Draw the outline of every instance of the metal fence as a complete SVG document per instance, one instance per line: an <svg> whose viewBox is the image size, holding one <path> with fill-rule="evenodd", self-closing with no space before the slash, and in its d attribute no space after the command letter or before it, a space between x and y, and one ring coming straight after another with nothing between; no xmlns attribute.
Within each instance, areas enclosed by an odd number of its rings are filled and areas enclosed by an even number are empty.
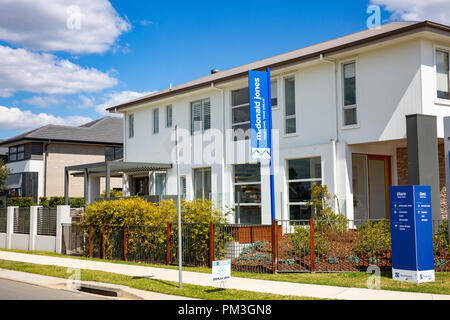
<svg viewBox="0 0 450 320"><path fill-rule="evenodd" d="M0 208L0 233L6 233L7 231L7 209L5 208Z"/></svg>
<svg viewBox="0 0 450 320"><path fill-rule="evenodd" d="M56 208L48 208L40 207L39 209L38 207L37 218L37 235L56 236L56 224L57 212Z"/></svg>
<svg viewBox="0 0 450 320"><path fill-rule="evenodd" d="M369 265L377 265L382 270L391 270L391 241L389 220L310 220L297 221L278 221L273 225L198 224L182 224L183 258L183 266L210 266L213 260L231 259L232 269L237 271L261 273L286 272L333 272L366 271ZM156 264L178 264L178 223L169 223L165 226L126 226L92 225L83 227L72 225L65 225L63 231L64 251L99 258L135 261ZM444 221L433 221L435 267L436 271L450 271L448 236L448 223Z"/></svg>
<svg viewBox="0 0 450 320"><path fill-rule="evenodd" d="M28 208L14 208L14 217L13 232L16 234L29 234L30 232L30 209Z"/></svg>

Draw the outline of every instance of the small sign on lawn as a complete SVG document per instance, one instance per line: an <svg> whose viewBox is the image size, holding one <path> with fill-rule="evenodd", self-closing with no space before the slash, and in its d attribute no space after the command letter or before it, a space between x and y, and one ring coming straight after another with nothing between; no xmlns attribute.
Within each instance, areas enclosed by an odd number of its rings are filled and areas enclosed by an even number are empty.
<svg viewBox="0 0 450 320"><path fill-rule="evenodd" d="M231 279L231 260L221 260L219 261L213 261L212 266L212 281L215 282L223 282L227 280Z"/></svg>

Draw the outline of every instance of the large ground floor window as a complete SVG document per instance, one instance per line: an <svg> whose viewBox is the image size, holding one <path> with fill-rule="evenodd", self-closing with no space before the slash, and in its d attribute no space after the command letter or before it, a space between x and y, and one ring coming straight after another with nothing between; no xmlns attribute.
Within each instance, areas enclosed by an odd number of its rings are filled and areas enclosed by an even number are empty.
<svg viewBox="0 0 450 320"><path fill-rule="evenodd" d="M311 208L307 208L306 205L311 198L310 188L314 183L320 185L322 184L321 163L321 157L314 157L312 158L308 158L288 160L288 190L289 194L288 203L290 220L306 220L311 218L312 216Z"/></svg>
<svg viewBox="0 0 450 320"><path fill-rule="evenodd" d="M261 187L260 164L243 164L234 166L234 182L235 204L236 223L245 224L261 224Z"/></svg>
<svg viewBox="0 0 450 320"><path fill-rule="evenodd" d="M199 169L194 169L194 199L211 199L211 168L201 168Z"/></svg>

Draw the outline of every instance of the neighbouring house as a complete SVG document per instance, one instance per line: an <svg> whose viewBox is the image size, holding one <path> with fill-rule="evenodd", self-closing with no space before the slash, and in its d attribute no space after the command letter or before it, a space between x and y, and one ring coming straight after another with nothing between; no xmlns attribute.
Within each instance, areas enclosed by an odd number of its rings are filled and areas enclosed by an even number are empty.
<svg viewBox="0 0 450 320"><path fill-rule="evenodd" d="M120 161L123 157L123 138L122 119L109 116L78 126L47 125L0 142L0 147L8 148L8 156L6 166L12 171L7 180L8 197L32 197L37 203L41 197L64 196L64 175L66 166L77 165L99 162L108 160L113 161ZM83 177L72 177L69 197L84 197ZM122 178L112 178L111 183L111 188L122 189ZM100 188L105 188L104 178L100 183Z"/></svg>
<svg viewBox="0 0 450 320"><path fill-rule="evenodd" d="M269 170L267 162L250 161L250 144L249 140L250 114L247 71L271 69L273 128L279 131L273 136L276 149L275 197L276 218L284 220L308 219L312 213L306 204L311 198L309 189L313 183L327 185L331 194L338 196L334 206L350 219L389 218L389 185L407 184L412 171L408 167L408 151L411 158L415 151L419 157L428 156L423 148L408 148L414 141L408 137L418 126L407 131L408 115L427 115L438 126L424 133L431 135L431 145L435 144L436 179L432 181L434 200L433 219L447 216L443 137L443 117L450 116L449 71L450 39L450 27L428 21L420 22L394 22L276 56L223 71L213 70L207 76L109 108L110 112L123 114L124 138L124 161L174 164L174 126L178 124L181 134L180 145L185 159L180 163L181 189L188 199L208 197L224 208L236 208L232 222L249 223L270 223L271 215L270 203ZM151 194L177 194L176 169L172 168L164 171L137 175L125 174L124 189L129 193L148 188ZM191 154L191 161L185 161L187 152ZM215 153L210 150L215 140ZM411 120L422 123L420 118Z"/></svg>
<svg viewBox="0 0 450 320"><path fill-rule="evenodd" d="M2 147L0 147L0 159L4 165L5 164L6 164L8 157L8 148ZM3 140L0 140L0 142L1 144Z"/></svg>

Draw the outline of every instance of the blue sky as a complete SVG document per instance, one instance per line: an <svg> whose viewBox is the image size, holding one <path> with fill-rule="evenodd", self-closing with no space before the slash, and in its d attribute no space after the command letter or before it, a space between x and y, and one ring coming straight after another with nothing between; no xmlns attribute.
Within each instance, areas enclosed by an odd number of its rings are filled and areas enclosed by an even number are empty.
<svg viewBox="0 0 450 320"><path fill-rule="evenodd" d="M76 125L104 116L104 108L153 91L159 90L207 75L213 67L222 70L362 30L366 28L368 4L375 3L381 5L381 21L385 23L393 20L428 19L448 24L448 17L419 1L416 7L409 6L415 0L327 1L192 1L96 0L94 4L87 0L66 1L65 7L52 0L16 0L16 5L0 0L0 139L8 138L19 133L49 123ZM78 27L71 29L65 24L70 17L81 17ZM73 16L67 7L74 5L81 15ZM29 10L17 9L24 3ZM449 0L441 3L448 7Z"/></svg>

